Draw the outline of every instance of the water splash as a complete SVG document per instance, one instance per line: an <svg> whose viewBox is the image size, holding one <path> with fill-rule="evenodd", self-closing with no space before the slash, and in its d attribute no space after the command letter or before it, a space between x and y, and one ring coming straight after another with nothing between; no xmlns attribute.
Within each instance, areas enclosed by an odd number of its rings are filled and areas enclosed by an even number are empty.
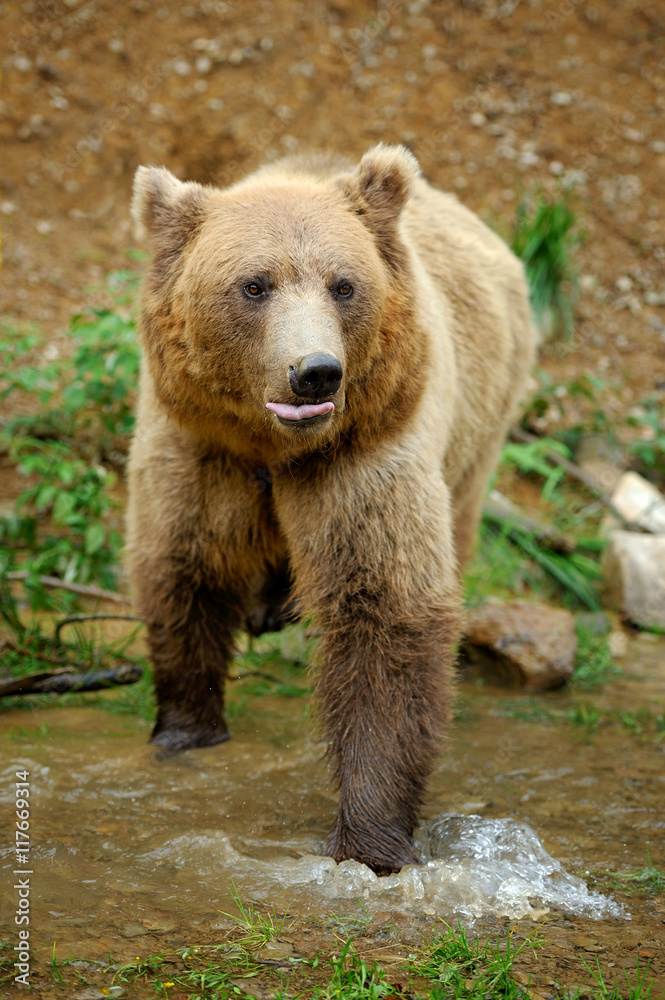
<svg viewBox="0 0 665 1000"><path fill-rule="evenodd" d="M424 864L405 866L399 873L379 878L368 867L354 860L336 864L332 859L313 854L314 842L300 842L300 857L275 856L269 860L256 859L238 850L227 836L218 831L206 831L193 838L179 837L144 855L139 860L179 867L189 867L195 862L201 874L214 878L215 868L233 871L241 892L271 903L287 894L293 908L319 909L360 900L368 912L389 909L398 913L461 918L468 923L486 916L540 919L551 909L596 919L611 917L629 919L629 915L613 900L587 888L583 880L567 873L546 851L533 829L512 819L485 819L476 815L443 814L418 829L415 842ZM298 844L290 842L291 851L298 854Z"/></svg>

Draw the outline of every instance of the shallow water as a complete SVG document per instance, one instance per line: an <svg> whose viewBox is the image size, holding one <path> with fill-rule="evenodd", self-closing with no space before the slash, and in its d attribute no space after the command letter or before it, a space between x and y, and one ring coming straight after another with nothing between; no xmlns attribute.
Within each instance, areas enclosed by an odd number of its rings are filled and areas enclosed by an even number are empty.
<svg viewBox="0 0 665 1000"><path fill-rule="evenodd" d="M663 868L665 777L663 741L655 734L636 735L617 725L602 725L594 732L568 724L506 718L506 711L530 714L543 706L563 711L582 698L563 691L536 698L472 685L461 685L462 712L435 773L416 842L425 863L381 879L356 861L336 865L320 853L334 814L335 795L302 698L257 697L232 720L233 739L226 744L159 760L147 743L148 727L137 720L88 707L0 712L2 843L0 853L3 874L2 931L13 938L13 804L15 770L30 770L33 941L46 952L56 939L60 952L101 955L148 934L176 946L189 933L228 925L231 878L242 896L297 916L320 919L334 913L388 914L406 927L436 918L544 918L547 914L632 928L636 905L641 926L652 917L663 927L657 900L645 918L643 903L614 900L611 885L599 893L578 876L588 870L622 870L645 866L645 845L650 842L653 863ZM665 643L640 636L628 642L624 678L588 696L599 711L631 706L663 711Z"/></svg>

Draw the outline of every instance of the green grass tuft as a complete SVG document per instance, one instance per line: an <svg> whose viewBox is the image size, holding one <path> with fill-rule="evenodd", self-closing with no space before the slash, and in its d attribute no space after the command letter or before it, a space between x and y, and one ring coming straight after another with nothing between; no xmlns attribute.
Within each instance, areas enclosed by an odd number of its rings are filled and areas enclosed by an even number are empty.
<svg viewBox="0 0 665 1000"><path fill-rule="evenodd" d="M565 196L554 201L541 191L530 201L523 199L519 204L510 240L511 248L524 263L535 317L547 339L571 340L573 328L573 311L578 293L578 274L572 260L574 250L581 238L575 231L576 217Z"/></svg>
<svg viewBox="0 0 665 1000"><path fill-rule="evenodd" d="M465 998L469 1000L486 1000L489 996L493 1000L529 1000L529 990L514 981L511 974L515 960L526 952L534 951L543 945L542 940L535 934L518 944L514 944L512 932L508 931L505 942L500 942L498 937L481 943L479 937L470 942L463 927L459 924L457 930L447 925L447 932L427 945L418 957L411 962L410 969L413 973L435 981L437 985L430 994L432 1000L447 998Z"/></svg>

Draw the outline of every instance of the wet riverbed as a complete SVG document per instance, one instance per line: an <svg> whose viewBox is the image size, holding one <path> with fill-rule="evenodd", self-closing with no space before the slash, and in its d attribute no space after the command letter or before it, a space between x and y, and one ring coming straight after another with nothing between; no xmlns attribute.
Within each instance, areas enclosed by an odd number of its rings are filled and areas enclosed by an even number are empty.
<svg viewBox="0 0 665 1000"><path fill-rule="evenodd" d="M642 893L629 894L607 874L645 867L648 844L654 866L665 868L665 737L662 731L665 687L665 641L647 635L626 637L620 661L625 674L602 688L536 696L462 683L459 715L433 779L416 842L426 864L383 880L353 861L337 866L320 853L334 814L335 798L305 697L253 696L232 684L231 742L161 760L147 744L149 726L137 719L86 707L0 711L3 893L2 936L14 939L13 828L14 773L30 771L31 939L43 960L56 942L59 954L99 958L211 940L229 921L231 878L242 897L320 926L332 914L361 914L400 927L407 939L436 924L437 919L461 917L479 932L506 918L543 924L548 947L540 962L543 976L572 976L575 956L598 953L609 971L650 959L655 977L664 975L665 900Z"/></svg>

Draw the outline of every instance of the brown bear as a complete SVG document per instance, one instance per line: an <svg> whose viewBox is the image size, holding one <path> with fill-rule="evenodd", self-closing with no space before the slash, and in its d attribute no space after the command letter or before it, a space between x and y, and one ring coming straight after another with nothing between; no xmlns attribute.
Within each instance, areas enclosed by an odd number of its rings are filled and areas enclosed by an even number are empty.
<svg viewBox="0 0 665 1000"><path fill-rule="evenodd" d="M165 169L140 167L136 175L133 214L151 244L152 258L143 281L140 322L144 352L138 418L129 467L128 547L137 608L147 622L159 709L151 742L172 751L222 742L228 735L223 716L225 675L237 628L276 628L296 607L316 620L321 635L316 696L339 790L339 807L325 851L337 860L353 858L384 874L418 861L410 838L451 705L454 652L461 628L460 570L472 546L484 492L533 359L534 338L523 268L504 243L456 200L430 187L406 148L378 145L356 164L323 154L291 158L263 168L225 190L180 182Z"/></svg>

